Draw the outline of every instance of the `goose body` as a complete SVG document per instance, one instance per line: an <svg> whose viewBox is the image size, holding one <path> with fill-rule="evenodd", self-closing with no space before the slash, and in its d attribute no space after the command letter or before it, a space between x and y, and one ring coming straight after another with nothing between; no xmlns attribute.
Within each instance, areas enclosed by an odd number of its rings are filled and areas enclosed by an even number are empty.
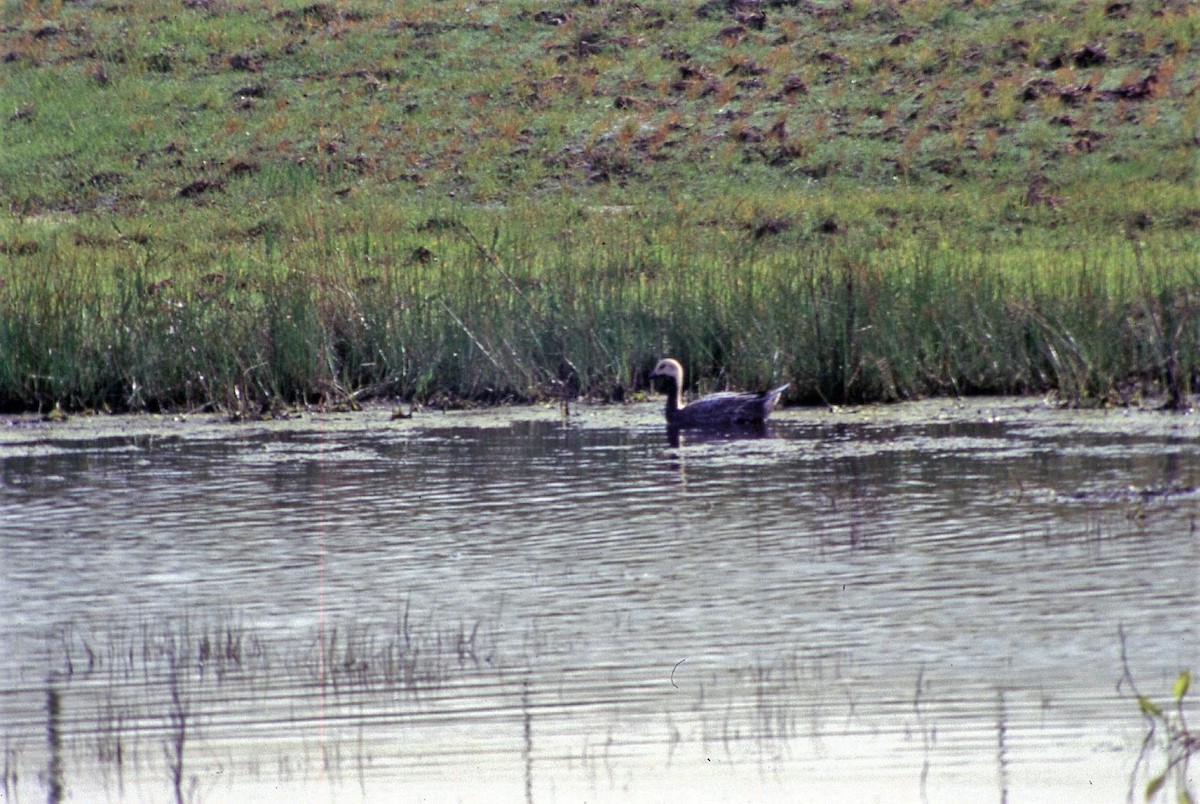
<svg viewBox="0 0 1200 804"><path fill-rule="evenodd" d="M722 392L709 395L686 405L682 404L683 367L677 360L666 358L659 362L648 377L663 380L667 396L665 412L669 427L727 427L763 424L777 404L781 394L790 384L785 384L766 392L758 393Z"/></svg>

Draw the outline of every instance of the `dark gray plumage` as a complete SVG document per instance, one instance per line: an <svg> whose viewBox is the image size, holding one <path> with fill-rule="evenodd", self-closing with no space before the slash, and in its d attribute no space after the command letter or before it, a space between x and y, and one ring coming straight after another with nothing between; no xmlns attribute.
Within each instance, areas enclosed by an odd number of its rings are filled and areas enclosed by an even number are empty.
<svg viewBox="0 0 1200 804"><path fill-rule="evenodd" d="M683 367L677 360L666 358L659 362L648 377L663 380L667 397L665 412L668 425L672 427L725 427L763 424L777 404L781 394L791 384L785 384L764 393L721 392L703 397L686 405L682 405Z"/></svg>

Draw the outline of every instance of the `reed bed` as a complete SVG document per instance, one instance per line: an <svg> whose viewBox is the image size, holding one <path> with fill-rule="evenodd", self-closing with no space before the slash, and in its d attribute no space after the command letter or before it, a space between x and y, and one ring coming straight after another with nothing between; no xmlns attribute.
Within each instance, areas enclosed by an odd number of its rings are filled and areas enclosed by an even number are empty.
<svg viewBox="0 0 1200 804"><path fill-rule="evenodd" d="M1146 241L1115 235L1033 245L1007 235L983 244L954 242L945 231L859 233L832 222L763 236L768 221L696 223L683 208L651 214L631 208L578 208L547 218L539 207L521 210L423 209L372 214L313 210L314 237L302 238L265 234L197 267L132 242L101 250L69 245L29 253L0 289L0 399L9 408L153 409L290 405L398 396L423 402L513 401L586 395L613 400L646 388L645 373L662 354L678 355L703 389L792 381L791 402L894 400L932 394L1060 392L1069 401L1133 401L1151 392L1184 403L1200 372L1200 256L1183 235Z"/></svg>

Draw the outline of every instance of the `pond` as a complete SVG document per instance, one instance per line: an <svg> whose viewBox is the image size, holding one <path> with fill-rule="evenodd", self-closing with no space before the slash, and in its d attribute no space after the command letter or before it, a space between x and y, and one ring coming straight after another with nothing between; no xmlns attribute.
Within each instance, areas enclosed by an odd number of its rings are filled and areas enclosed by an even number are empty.
<svg viewBox="0 0 1200 804"><path fill-rule="evenodd" d="M1146 410L1066 411L1028 400L970 399L863 408L777 411L765 438L667 438L658 405L425 412L393 422L384 408L235 426L213 416L74 418L64 424L12 419L0 436L0 732L5 800L260 801L352 800L659 801L671 800L1118 801L1145 785L1147 766L1137 764L1147 727L1130 686L1165 701L1180 670L1200 667L1200 425L1195 418Z"/></svg>

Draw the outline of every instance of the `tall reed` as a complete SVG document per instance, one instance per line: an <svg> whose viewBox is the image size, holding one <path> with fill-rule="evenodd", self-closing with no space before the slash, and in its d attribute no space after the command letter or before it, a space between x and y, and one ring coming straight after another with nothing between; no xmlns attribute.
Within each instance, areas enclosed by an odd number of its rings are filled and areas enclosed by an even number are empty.
<svg viewBox="0 0 1200 804"><path fill-rule="evenodd" d="M686 211L582 208L551 217L534 207L494 214L468 209L408 209L403 221L363 222L364 218L325 219L313 238L271 239L227 251L213 271L140 249L46 248L10 261L0 291L0 399L8 409L62 406L122 409L283 404L394 395L418 399L522 400L584 393L608 398L645 387L645 371L663 353L680 357L700 390L792 381L792 402L890 400L930 394L1059 392L1069 400L1129 400L1157 391L1181 405L1195 389L1200 362L1197 298L1200 259L1182 235L1145 242L1095 237L1079 248L1004 240L974 245L924 231L903 236L793 231L760 239L739 225L697 225Z"/></svg>

